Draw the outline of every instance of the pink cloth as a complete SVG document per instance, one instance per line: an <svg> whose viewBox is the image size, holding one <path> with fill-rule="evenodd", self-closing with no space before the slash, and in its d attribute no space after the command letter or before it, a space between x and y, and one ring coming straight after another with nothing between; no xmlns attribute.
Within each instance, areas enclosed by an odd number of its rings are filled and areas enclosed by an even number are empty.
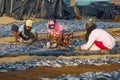
<svg viewBox="0 0 120 80"><path fill-rule="evenodd" d="M54 34L60 35L60 31L64 30L63 29L63 26L61 25L57 22L55 24L55 28L53 29L48 29L48 32Z"/></svg>

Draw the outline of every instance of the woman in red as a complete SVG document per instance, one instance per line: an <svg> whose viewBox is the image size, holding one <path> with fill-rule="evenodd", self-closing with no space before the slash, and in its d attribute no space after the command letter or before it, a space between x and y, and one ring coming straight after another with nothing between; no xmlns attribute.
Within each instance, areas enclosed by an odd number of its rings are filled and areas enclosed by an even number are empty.
<svg viewBox="0 0 120 80"><path fill-rule="evenodd" d="M57 20L52 20L51 18L48 22L48 29L47 42L47 48L51 48L49 47L53 48L57 47L60 42L62 39L62 34L63 26L62 26L57 22L55 21Z"/></svg>

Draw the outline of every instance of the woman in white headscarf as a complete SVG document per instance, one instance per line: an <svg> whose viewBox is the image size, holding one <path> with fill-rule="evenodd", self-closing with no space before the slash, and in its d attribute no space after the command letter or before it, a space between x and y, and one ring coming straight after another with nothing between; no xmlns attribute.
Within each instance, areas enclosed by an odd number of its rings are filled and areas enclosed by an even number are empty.
<svg viewBox="0 0 120 80"><path fill-rule="evenodd" d="M64 31L64 27L60 24L54 19L50 19L49 21L48 19L48 28L47 41L47 46L48 50L50 48L57 48L59 46L64 46L65 47L72 42L73 33L72 32L68 33L65 33Z"/></svg>

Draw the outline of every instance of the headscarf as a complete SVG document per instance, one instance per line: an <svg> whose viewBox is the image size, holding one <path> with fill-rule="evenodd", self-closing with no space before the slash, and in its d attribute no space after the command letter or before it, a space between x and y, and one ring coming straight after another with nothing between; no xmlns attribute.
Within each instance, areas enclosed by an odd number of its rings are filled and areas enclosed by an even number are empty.
<svg viewBox="0 0 120 80"><path fill-rule="evenodd" d="M53 23L56 25L53 26L56 26L52 29L48 29L48 32L54 34L54 33L58 35L60 35L60 33L63 29L63 26L61 25L57 22Z"/></svg>
<svg viewBox="0 0 120 80"><path fill-rule="evenodd" d="M98 27L93 23L92 19L90 19L85 23L86 31L87 32L85 38L88 42L88 40L89 36L92 31ZM87 28L86 26L87 24Z"/></svg>

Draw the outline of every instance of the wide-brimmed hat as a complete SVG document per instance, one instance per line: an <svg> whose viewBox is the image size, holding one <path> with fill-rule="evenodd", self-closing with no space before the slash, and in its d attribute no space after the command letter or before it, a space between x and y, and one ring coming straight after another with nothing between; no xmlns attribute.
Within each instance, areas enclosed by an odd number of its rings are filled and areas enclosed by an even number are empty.
<svg viewBox="0 0 120 80"><path fill-rule="evenodd" d="M27 20L26 22L26 26L28 26L32 27L32 20Z"/></svg>

